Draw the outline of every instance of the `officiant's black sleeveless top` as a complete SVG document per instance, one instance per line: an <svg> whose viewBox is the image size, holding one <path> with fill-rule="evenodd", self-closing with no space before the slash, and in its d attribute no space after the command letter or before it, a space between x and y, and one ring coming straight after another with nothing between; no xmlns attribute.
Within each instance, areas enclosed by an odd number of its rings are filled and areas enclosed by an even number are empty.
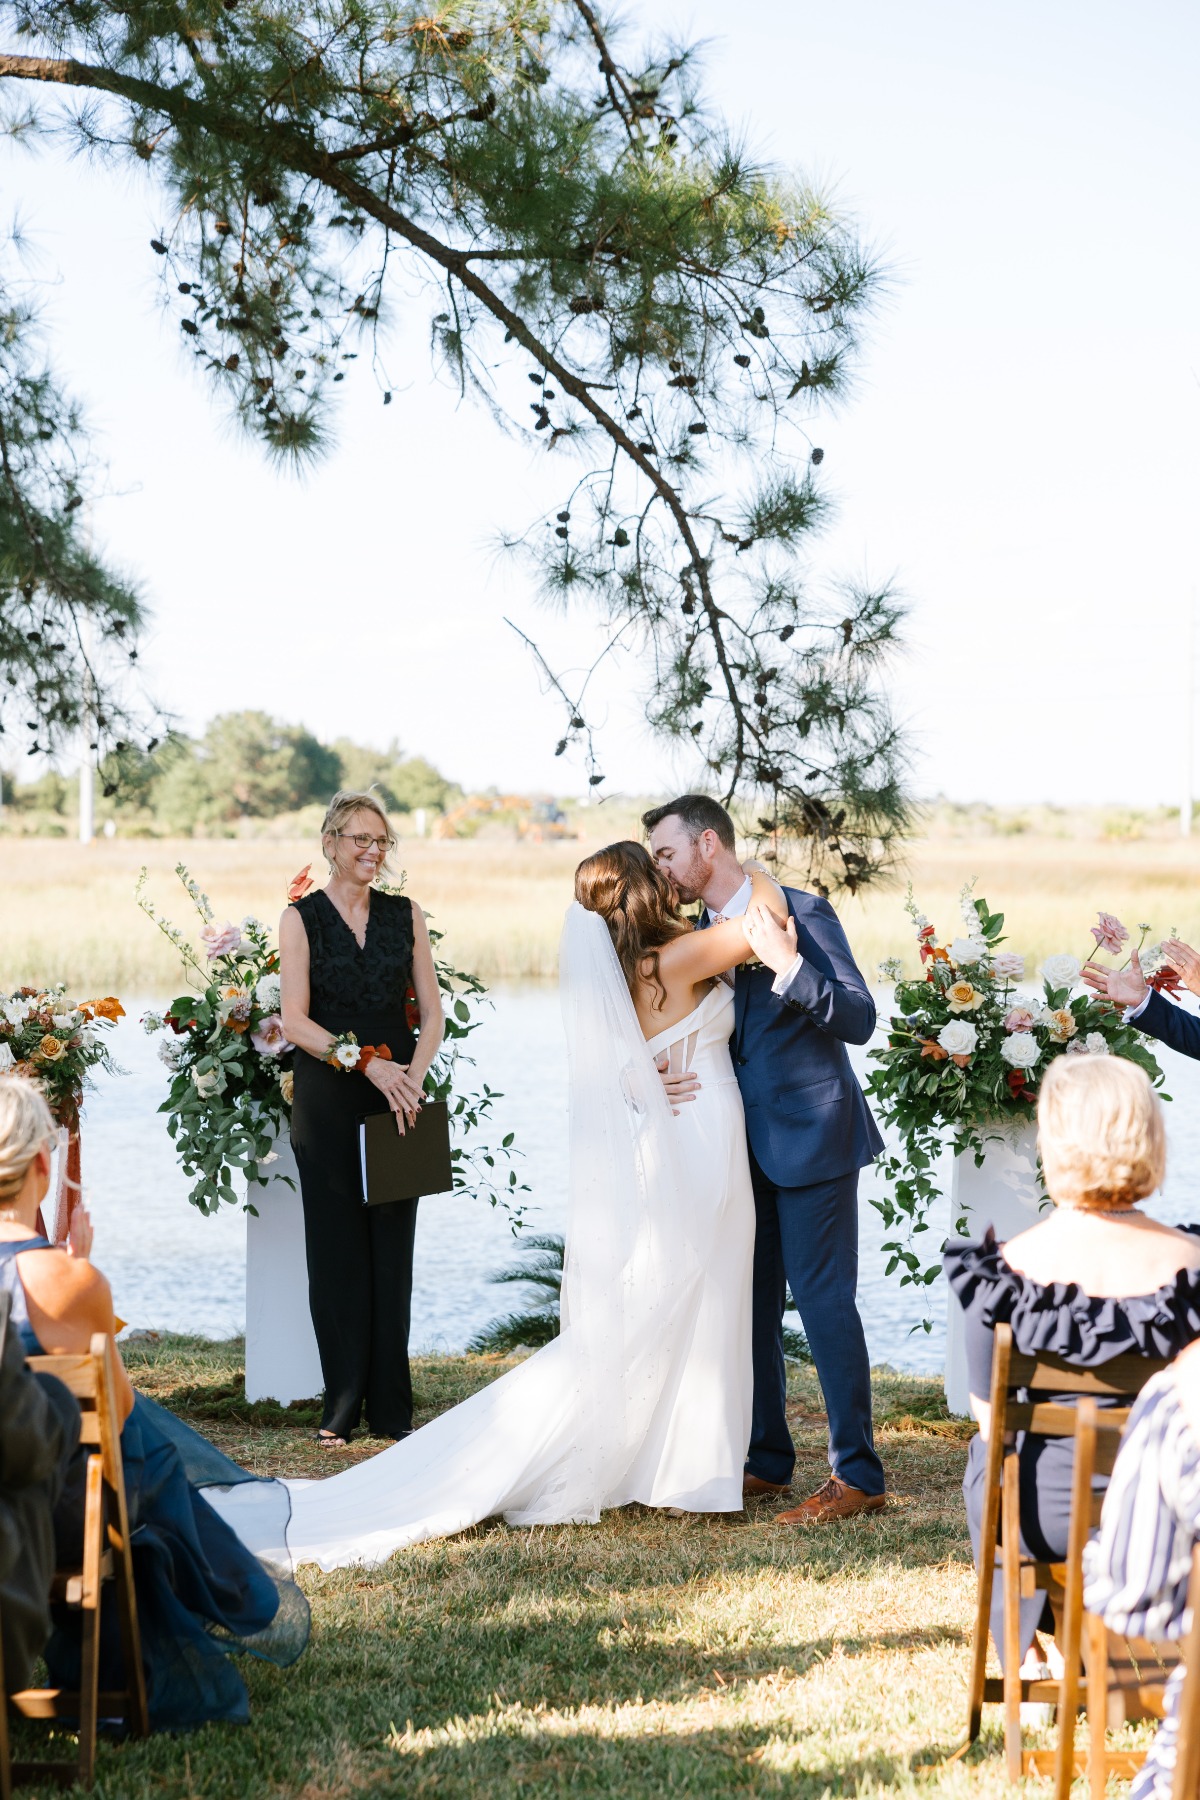
<svg viewBox="0 0 1200 1800"><path fill-rule="evenodd" d="M407 1064L413 1054L416 1039L406 1019L406 995L412 981L414 940L412 902L407 896L372 891L363 947L324 891L316 889L294 904L307 932L310 960L310 1018L336 1035L352 1031L360 1044L387 1044L395 1061ZM291 1139L302 1166L307 1155L321 1153L320 1139L353 1127L362 1116L388 1110L386 1099L364 1075L339 1071L302 1050L296 1050Z"/></svg>

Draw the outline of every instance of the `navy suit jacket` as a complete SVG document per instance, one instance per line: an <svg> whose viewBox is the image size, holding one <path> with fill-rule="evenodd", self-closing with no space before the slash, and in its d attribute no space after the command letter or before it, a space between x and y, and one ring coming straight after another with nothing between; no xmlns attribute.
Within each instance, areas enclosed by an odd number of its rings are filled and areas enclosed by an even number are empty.
<svg viewBox="0 0 1200 1800"><path fill-rule="evenodd" d="M800 1187L841 1177L872 1162L884 1144L849 1061L845 1044L866 1044L875 1029L876 1007L833 908L822 897L785 887L784 894L796 927L797 947L804 960L781 995L773 992L774 971L762 965L738 967L735 980L735 1026L730 1046L745 1110L748 1139L756 1161L770 1181L781 1187Z"/></svg>
<svg viewBox="0 0 1200 1800"><path fill-rule="evenodd" d="M1151 990L1144 1011L1134 1022L1137 1029L1189 1057L1200 1059L1200 1019L1173 1003L1168 1001L1156 990Z"/></svg>

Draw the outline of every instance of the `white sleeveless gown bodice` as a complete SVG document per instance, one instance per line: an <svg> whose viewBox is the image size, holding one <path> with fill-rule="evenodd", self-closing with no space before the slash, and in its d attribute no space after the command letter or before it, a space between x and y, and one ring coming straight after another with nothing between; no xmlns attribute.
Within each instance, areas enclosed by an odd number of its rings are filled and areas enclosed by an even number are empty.
<svg viewBox="0 0 1200 1800"><path fill-rule="evenodd" d="M293 1510L287 1547L296 1563L315 1562L326 1570L354 1563L378 1563L406 1545L452 1534L500 1513L513 1525L596 1522L602 1509L634 1503L699 1511L739 1511L751 1416L751 1285L754 1213L741 1101L728 1050L734 996L718 983L691 1014L650 1041L628 1082L628 1106L640 1121L637 1218L618 1265L573 1289L586 1295L578 1315L565 1304L561 1335L506 1375L371 1460L324 1480L292 1483ZM696 1099L674 1116L655 1098L662 1090L651 1059L666 1054L672 1067L694 1069L702 1084ZM595 1258L584 1231L568 1235L566 1296L572 1292L572 1256ZM582 1140L572 1123L571 1160L591 1156L604 1168L606 1145ZM237 1530L240 1489L219 1499L219 1508ZM667 1189L683 1196L672 1212L658 1203ZM590 1203L604 1207L603 1190Z"/></svg>

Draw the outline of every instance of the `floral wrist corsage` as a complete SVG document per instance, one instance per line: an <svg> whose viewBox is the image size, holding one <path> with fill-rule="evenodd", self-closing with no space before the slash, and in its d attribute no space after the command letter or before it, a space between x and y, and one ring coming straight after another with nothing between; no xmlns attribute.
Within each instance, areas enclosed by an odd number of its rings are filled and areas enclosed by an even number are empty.
<svg viewBox="0 0 1200 1800"><path fill-rule="evenodd" d="M385 1060L392 1060L392 1053L387 1045L359 1045L355 1033L345 1032L334 1037L323 1058L330 1066L342 1072L364 1072L374 1058L379 1057Z"/></svg>

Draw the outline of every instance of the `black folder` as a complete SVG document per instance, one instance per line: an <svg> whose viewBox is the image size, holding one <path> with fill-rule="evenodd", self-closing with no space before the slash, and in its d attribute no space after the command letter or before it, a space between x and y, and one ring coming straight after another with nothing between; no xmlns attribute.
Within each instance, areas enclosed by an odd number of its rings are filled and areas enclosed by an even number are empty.
<svg viewBox="0 0 1200 1800"><path fill-rule="evenodd" d="M363 1204L374 1206L453 1190L448 1104L442 1100L422 1103L414 1125L406 1124L403 1136L399 1133L393 1112L374 1114L361 1120L359 1130Z"/></svg>

